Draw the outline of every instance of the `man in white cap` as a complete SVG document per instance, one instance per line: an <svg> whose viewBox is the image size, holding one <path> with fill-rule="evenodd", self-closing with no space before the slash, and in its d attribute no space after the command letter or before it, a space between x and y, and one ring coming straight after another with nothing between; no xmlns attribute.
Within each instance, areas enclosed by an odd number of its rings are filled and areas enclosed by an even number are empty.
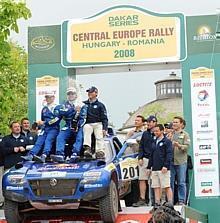
<svg viewBox="0 0 220 223"><path fill-rule="evenodd" d="M85 123L85 119L86 113L84 106L81 108L82 104L83 103L78 100L78 95L76 89L72 87L71 87L66 90L67 96L67 101L57 107L57 109L60 119L61 117L65 121L65 125L61 130L57 138L56 145L56 155L51 156L54 161L63 162L65 157L65 146L67 141L75 141L75 142L72 149L72 155L79 156L81 151L83 139L82 125Z"/></svg>
<svg viewBox="0 0 220 223"><path fill-rule="evenodd" d="M29 151L28 155L23 157L23 159L28 160L32 160L35 155L40 161L45 162L46 157L49 156L52 146L53 142L55 141L57 136L59 132L59 125L61 120L55 111L56 111L56 106L58 106L54 103L55 97L55 95L53 91L46 91L45 94L46 105L42 108L41 115L41 121L38 121L38 125L42 125L41 131L35 144L33 148ZM44 146L43 151L41 157L37 157L37 156L44 144Z"/></svg>

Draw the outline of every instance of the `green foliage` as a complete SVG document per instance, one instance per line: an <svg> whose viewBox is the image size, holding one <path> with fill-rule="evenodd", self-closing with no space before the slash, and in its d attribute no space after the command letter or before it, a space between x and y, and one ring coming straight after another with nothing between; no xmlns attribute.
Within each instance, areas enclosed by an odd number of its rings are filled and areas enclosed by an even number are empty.
<svg viewBox="0 0 220 223"><path fill-rule="evenodd" d="M22 117L27 116L27 55L22 48L15 44L11 43L10 46L11 47L10 54L10 65L9 65L3 69L0 69L0 110L1 114L0 119L0 133L6 134L8 130L8 124L13 120L20 120Z"/></svg>
<svg viewBox="0 0 220 223"><path fill-rule="evenodd" d="M30 10L26 7L25 3L20 1L6 0L0 0L0 115L0 131L2 134L6 134L8 130L8 124L13 120L18 120L22 117L27 115L27 55L24 49L20 47L16 44L12 43L8 40L11 31L19 32L17 20L21 18L28 19L31 15Z"/></svg>
<svg viewBox="0 0 220 223"><path fill-rule="evenodd" d="M27 8L24 2L20 2L12 0L0 0L0 68L9 64L10 64L10 46L7 40L10 35L11 30L12 31L19 32L18 26L17 24L17 20L21 18L27 19L30 18L31 14L30 10Z"/></svg>
<svg viewBox="0 0 220 223"><path fill-rule="evenodd" d="M1 42L8 39L11 30L15 31L17 34L19 31L17 23L17 20L21 18L27 19L30 18L31 14L30 10L27 8L25 3L20 1L6 0L0 0L0 29L1 31L0 36L0 40Z"/></svg>
<svg viewBox="0 0 220 223"><path fill-rule="evenodd" d="M148 117L150 115L155 115L157 117L158 121L158 123L165 124L163 123L171 122L175 116L182 116L182 114L177 112L173 112L167 111L167 109L158 101L155 103L151 104L146 107L142 114L144 117Z"/></svg>

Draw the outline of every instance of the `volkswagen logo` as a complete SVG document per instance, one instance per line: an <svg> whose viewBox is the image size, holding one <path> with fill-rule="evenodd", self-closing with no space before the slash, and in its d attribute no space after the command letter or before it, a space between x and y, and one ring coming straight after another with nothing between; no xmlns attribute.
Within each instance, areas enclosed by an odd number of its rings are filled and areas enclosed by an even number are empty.
<svg viewBox="0 0 220 223"><path fill-rule="evenodd" d="M57 185L57 179L53 178L51 179L50 180L50 184L53 188L54 187Z"/></svg>

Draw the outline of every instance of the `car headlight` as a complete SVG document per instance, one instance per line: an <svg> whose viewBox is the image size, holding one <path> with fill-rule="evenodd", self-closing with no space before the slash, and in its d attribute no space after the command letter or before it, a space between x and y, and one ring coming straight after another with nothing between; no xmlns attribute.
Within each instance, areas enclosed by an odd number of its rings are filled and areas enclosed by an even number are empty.
<svg viewBox="0 0 220 223"><path fill-rule="evenodd" d="M85 172L83 175L83 181L82 179L81 183L91 183L99 180L101 176L102 172L98 171L88 171L90 172Z"/></svg>
<svg viewBox="0 0 220 223"><path fill-rule="evenodd" d="M20 185L24 184L25 180L25 175L9 175L7 178L9 183L15 185Z"/></svg>

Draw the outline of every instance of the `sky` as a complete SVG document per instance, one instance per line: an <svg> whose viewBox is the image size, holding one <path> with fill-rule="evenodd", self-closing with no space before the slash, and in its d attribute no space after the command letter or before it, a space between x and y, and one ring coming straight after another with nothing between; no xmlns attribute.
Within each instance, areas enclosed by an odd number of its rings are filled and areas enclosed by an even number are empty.
<svg viewBox="0 0 220 223"><path fill-rule="evenodd" d="M197 0L193 1L185 0L158 0L154 1L140 0L82 0L78 1L74 0L26 0L27 5L32 13L32 17L28 20L19 20L18 24L20 30L19 34L12 33L11 38L27 49L27 34L28 26L44 26L48 25L61 24L63 20L85 18L92 16L103 10L116 5L132 5L140 7L153 12L162 13L182 13L187 16L216 14L219 10L220 6L220 0L211 0L202 2ZM83 86L83 98L86 99L85 90L91 86L96 86L99 90L99 99L106 105L110 122L114 124L116 128L120 128L125 121L129 118L128 112L134 111L139 107L155 99L155 89L154 82L158 80L166 78L173 71L181 77L181 70L170 69L168 70L156 70L133 72L122 72L93 74L81 75L77 76L77 82Z"/></svg>

